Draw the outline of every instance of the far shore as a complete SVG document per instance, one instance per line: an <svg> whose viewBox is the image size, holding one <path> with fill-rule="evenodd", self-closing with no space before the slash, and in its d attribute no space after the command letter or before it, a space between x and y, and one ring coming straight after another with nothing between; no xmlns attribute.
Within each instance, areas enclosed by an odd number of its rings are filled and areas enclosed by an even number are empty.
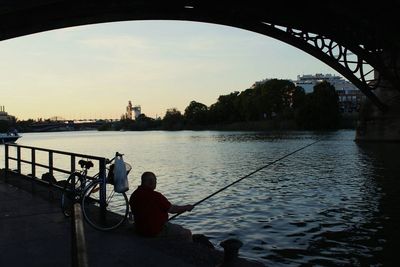
<svg viewBox="0 0 400 267"><path fill-rule="evenodd" d="M50 127L36 128L28 126L22 127L17 127L20 133L54 132L75 131L95 130L102 131L151 131L155 130L174 131L190 130L197 131L288 131L319 130L324 131L346 129L356 129L358 117L358 113L345 113L341 115L341 122L338 128L332 129L308 129L300 127L295 120L287 119L274 119L254 121L223 123L208 125L185 125L181 123L166 126L161 123L151 124L133 121L128 121L107 122L90 126L86 125L85 127L79 125L65 127L67 126L61 124L57 127L48 128Z"/></svg>

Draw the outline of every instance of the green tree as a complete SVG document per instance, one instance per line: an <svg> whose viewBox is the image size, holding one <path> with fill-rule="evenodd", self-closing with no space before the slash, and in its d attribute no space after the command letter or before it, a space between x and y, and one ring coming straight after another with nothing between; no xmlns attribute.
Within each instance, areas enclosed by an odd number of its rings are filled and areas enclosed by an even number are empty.
<svg viewBox="0 0 400 267"><path fill-rule="evenodd" d="M135 130L150 130L159 129L161 125L160 120L158 120L148 117L144 114L140 114L136 120L135 121L135 126L134 124Z"/></svg>
<svg viewBox="0 0 400 267"><path fill-rule="evenodd" d="M244 90L246 91L242 91L238 97L238 108L240 116L240 120L243 121L248 121L257 120L260 118L261 114L260 114L259 101L258 97L257 90L251 88L249 89Z"/></svg>
<svg viewBox="0 0 400 267"><path fill-rule="evenodd" d="M293 92L292 99L292 103L293 117L296 118L300 115L299 114L300 110L304 107L306 100L306 95L304 89L301 87L297 86L294 90Z"/></svg>
<svg viewBox="0 0 400 267"><path fill-rule="evenodd" d="M232 122L237 121L240 119L240 115L238 107L238 97L239 93L240 92L236 91L227 95L223 95L219 96L218 101L214 104L210 106L210 108L209 112L213 122L217 123L226 122Z"/></svg>
<svg viewBox="0 0 400 267"><path fill-rule="evenodd" d="M274 116L287 117L287 114L291 112L292 108L293 97L293 93L295 90L295 85L291 81L287 80L271 79L262 85L260 99L263 113L267 115L270 118Z"/></svg>
<svg viewBox="0 0 400 267"><path fill-rule="evenodd" d="M183 124L184 118L180 111L175 108L171 108L167 110L165 116L163 117L162 124L163 128L167 130L180 130L183 128Z"/></svg>
<svg viewBox="0 0 400 267"><path fill-rule="evenodd" d="M239 95L240 111L242 120L257 120L275 117L285 118L289 117L293 117L293 97L296 90L295 86L291 81L287 80L271 79L244 91Z"/></svg>
<svg viewBox="0 0 400 267"><path fill-rule="evenodd" d="M306 96L305 92L303 88L299 86L296 86L293 92L292 99L292 107L295 111L303 106L305 102Z"/></svg>
<svg viewBox="0 0 400 267"><path fill-rule="evenodd" d="M325 81L318 84L314 87L313 93L307 94L303 108L300 109L299 115L297 119L300 125L306 129L323 130L337 129L339 127L340 119L340 114L339 107L338 96L335 89L333 85Z"/></svg>
<svg viewBox="0 0 400 267"><path fill-rule="evenodd" d="M188 125L204 125L208 123L208 107L205 105L201 103L195 101L191 101L189 105L185 110L184 117Z"/></svg>

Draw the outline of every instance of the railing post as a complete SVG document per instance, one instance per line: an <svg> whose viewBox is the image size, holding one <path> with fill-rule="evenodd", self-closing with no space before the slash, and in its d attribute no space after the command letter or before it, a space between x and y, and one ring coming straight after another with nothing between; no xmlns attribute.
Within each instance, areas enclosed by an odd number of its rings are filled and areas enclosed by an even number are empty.
<svg viewBox="0 0 400 267"><path fill-rule="evenodd" d="M106 160L105 158L101 158L103 159L99 160L99 179L101 180L100 191L100 205L102 212L105 212L106 204Z"/></svg>
<svg viewBox="0 0 400 267"><path fill-rule="evenodd" d="M31 191L34 192L35 192L35 182L34 180L36 176L36 172L35 155L35 150L33 147L31 150L31 176L32 174L31 179L32 177L31 186Z"/></svg>
<svg viewBox="0 0 400 267"><path fill-rule="evenodd" d="M49 166L49 173L52 174L53 174L53 152L51 151L49 151L48 158L49 156L48 160L49 164L48 162Z"/></svg>
<svg viewBox="0 0 400 267"><path fill-rule="evenodd" d="M75 156L73 155L71 155L71 161L70 172L71 174L75 172L76 162ZM74 190L75 192L75 185L76 181L75 179L75 175L72 175L72 179L71 184L72 185L71 190Z"/></svg>
<svg viewBox="0 0 400 267"><path fill-rule="evenodd" d="M4 173L5 177L5 180L7 183L8 179L9 163L9 145L7 144L5 144L5 175Z"/></svg>
<svg viewBox="0 0 400 267"><path fill-rule="evenodd" d="M21 149L18 145L17 147L17 171L20 175L21 173Z"/></svg>
<svg viewBox="0 0 400 267"><path fill-rule="evenodd" d="M32 178L35 178L36 176L36 170L35 155L35 150L33 147L31 150L31 168Z"/></svg>
<svg viewBox="0 0 400 267"><path fill-rule="evenodd" d="M76 163L75 156L73 155L71 155L71 166L70 167L71 173L75 172L75 161Z"/></svg>

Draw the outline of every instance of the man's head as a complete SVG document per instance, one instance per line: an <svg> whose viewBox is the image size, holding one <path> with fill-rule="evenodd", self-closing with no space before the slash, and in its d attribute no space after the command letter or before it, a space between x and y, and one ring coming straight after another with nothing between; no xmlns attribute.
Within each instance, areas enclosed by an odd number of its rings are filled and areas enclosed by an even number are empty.
<svg viewBox="0 0 400 267"><path fill-rule="evenodd" d="M157 180L155 174L152 172L144 172L141 177L141 185L143 186L154 190L156 188L156 184Z"/></svg>

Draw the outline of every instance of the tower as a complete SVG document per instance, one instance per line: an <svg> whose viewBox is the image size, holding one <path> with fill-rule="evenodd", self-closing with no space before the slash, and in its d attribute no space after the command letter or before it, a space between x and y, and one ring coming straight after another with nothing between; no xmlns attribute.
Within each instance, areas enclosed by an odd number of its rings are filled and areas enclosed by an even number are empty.
<svg viewBox="0 0 400 267"><path fill-rule="evenodd" d="M130 102L129 100L128 105L126 108L126 119L133 120L133 119L137 119L141 114L141 106L139 105L133 106L131 100Z"/></svg>
<svg viewBox="0 0 400 267"><path fill-rule="evenodd" d="M128 103L128 106L126 108L126 118L130 120L132 120L132 104L130 100Z"/></svg>

